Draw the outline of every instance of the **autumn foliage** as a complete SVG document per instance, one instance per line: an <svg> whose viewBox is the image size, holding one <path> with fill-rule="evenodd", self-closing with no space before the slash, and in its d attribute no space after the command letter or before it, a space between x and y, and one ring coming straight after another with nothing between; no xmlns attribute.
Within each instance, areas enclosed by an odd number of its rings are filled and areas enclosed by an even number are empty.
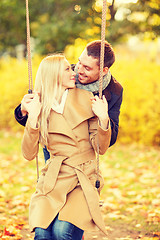
<svg viewBox="0 0 160 240"><path fill-rule="evenodd" d="M130 59L128 55L128 59L117 59L116 63L112 66L111 71L113 75L122 85L124 89L123 101L121 109L120 122L119 141L123 143L129 143L134 141L148 145L160 145L160 124L159 120L160 114L160 106L159 95L160 91L159 76L159 67L158 63L149 61L144 57L134 59ZM9 58L8 60L0 59L0 87L1 91L0 102L0 128L9 128L13 130L18 130L22 129L16 122L13 115L14 113L14 109L21 101L23 95L27 93L28 87L28 79L27 64L26 60L19 62L15 59ZM33 80L41 59L40 57L35 56L33 60ZM69 59L72 64L74 61Z"/></svg>
<svg viewBox="0 0 160 240"><path fill-rule="evenodd" d="M160 181L160 149L152 147L146 147L134 144L124 145L116 143L117 144L110 148L104 156L101 156L100 167L105 180L105 185L100 197L103 203L101 208L108 233L108 239L113 240L160 240L160 234L159 228L160 222L160 195L159 191ZM28 215L30 199L32 194L35 190L36 184L36 166L35 161L28 162L22 157L21 150L21 146L22 132L17 132L16 134L2 130L0 133L0 160L1 164L0 171L0 239L10 240L33 240L33 234L30 233L28 223ZM85 236L85 240L95 239L104 240L104 236L98 235L100 232L93 234L91 238ZM39 158L39 166L40 170L44 164L42 149L40 149Z"/></svg>
<svg viewBox="0 0 160 240"><path fill-rule="evenodd" d="M118 61L113 68L113 73L123 86L124 88L123 100L122 105L120 117L120 125L119 140L124 143L136 142L147 145L156 145L160 146L160 103L159 99L160 91L159 77L160 73L160 67L158 63L152 62L147 60L145 56L138 59L131 60L128 55L128 60L124 60Z"/></svg>

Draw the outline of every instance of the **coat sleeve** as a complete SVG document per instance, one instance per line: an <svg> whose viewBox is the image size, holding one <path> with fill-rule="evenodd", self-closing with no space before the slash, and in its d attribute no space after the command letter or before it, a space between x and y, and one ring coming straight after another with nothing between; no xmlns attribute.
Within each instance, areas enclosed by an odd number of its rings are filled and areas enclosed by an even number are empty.
<svg viewBox="0 0 160 240"><path fill-rule="evenodd" d="M112 107L108 112L110 118L111 130L111 137L110 146L111 146L116 142L118 134L119 122L119 117L121 104L122 102L123 90L122 90L120 95L118 99Z"/></svg>
<svg viewBox="0 0 160 240"><path fill-rule="evenodd" d="M31 128L29 124L27 122L22 141L22 153L25 159L29 160L29 161L34 159L37 155L39 150L39 128Z"/></svg>
<svg viewBox="0 0 160 240"><path fill-rule="evenodd" d="M22 104L18 105L14 111L14 115L17 122L23 126L25 126L27 121L28 115L24 116L22 116L21 109L21 105Z"/></svg>
<svg viewBox="0 0 160 240"><path fill-rule="evenodd" d="M109 123L108 129L104 129L98 124L98 120L96 117L89 119L89 130L90 140L93 147L96 152L97 152L97 144L99 144L99 154L103 155L103 153L104 155L109 146L110 145L111 133L110 120Z"/></svg>

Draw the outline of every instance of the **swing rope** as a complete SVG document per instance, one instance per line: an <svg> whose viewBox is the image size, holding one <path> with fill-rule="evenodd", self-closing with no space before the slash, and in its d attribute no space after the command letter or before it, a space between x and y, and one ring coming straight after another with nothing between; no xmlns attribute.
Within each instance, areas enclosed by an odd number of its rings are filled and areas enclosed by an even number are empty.
<svg viewBox="0 0 160 240"><path fill-rule="evenodd" d="M100 69L99 86L99 98L102 99L102 92L103 76L104 60L104 55L105 39L105 35L106 21L107 5L107 1L105 0L103 0L102 15L101 33L101 44L100 61ZM97 179L95 185L96 188L98 189L100 187L99 174L99 140L96 141L98 141L97 144Z"/></svg>
<svg viewBox="0 0 160 240"><path fill-rule="evenodd" d="M27 33L27 45L28 61L28 72L29 84L29 88L28 93L32 93L33 89L33 85L32 72L32 68L31 53L31 49L30 45L31 47L30 38L30 31L29 16L29 11L28 4L28 0L26 0L26 17Z"/></svg>
<svg viewBox="0 0 160 240"><path fill-rule="evenodd" d="M29 17L29 13L28 0L26 0L26 17L27 33L27 46L28 62L28 72L29 88L28 93L32 93L33 91L33 85L32 70L31 52L30 34L30 30ZM39 170L38 159L38 155L36 156L36 160L37 176L37 181L38 183L39 175Z"/></svg>
<svg viewBox="0 0 160 240"><path fill-rule="evenodd" d="M107 5L107 1L105 0L103 0L102 18L101 33L101 46L100 61L100 71L99 86L99 97L102 98L102 90L103 76L104 60L104 52L105 40L105 36L106 20Z"/></svg>
<svg viewBox="0 0 160 240"><path fill-rule="evenodd" d="M102 98L102 91L103 77L104 59L104 55L105 37L106 19L107 5L107 1L105 0L103 0L102 15L101 35L101 44L100 63L100 68L99 87L99 97ZM33 91L33 86L32 69L31 52L30 33L29 14L28 0L26 0L26 16L27 34L27 44L28 62L28 72L29 84L29 88L28 93L32 93ZM96 183L95 185L97 189L100 187L99 174L99 143L97 143L97 178ZM37 182L39 178L39 171L38 160L38 156L36 156L37 177Z"/></svg>

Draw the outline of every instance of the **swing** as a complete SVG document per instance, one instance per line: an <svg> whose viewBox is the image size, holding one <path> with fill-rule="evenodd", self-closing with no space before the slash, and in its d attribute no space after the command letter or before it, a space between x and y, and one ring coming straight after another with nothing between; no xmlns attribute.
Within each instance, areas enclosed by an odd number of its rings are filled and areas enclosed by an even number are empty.
<svg viewBox="0 0 160 240"><path fill-rule="evenodd" d="M28 0L26 0L26 17L27 33L27 46L28 62L28 74L29 84L29 88L28 92L29 94L33 92L33 85L32 70L31 52L31 50L30 45L31 47L30 40L30 30L29 19L29 15ZM36 156L36 160L37 176L37 181L38 183L39 175L39 170L38 159L38 155Z"/></svg>
<svg viewBox="0 0 160 240"><path fill-rule="evenodd" d="M102 98L102 91L103 75L104 59L104 55L105 37L106 20L107 4L107 0L103 0L102 15L101 35L101 44L100 63L100 68L99 87L99 97ZM32 93L33 91L33 87L32 70L31 51L30 45L31 47L30 40L30 30L29 17L29 13L28 0L26 0L26 17L27 35L27 45L28 63L28 70L29 88L28 93ZM100 187L99 174L99 143L97 143L97 179L95 185L95 187L98 189ZM38 154L36 157L37 179L38 182L39 176L39 171L38 158Z"/></svg>

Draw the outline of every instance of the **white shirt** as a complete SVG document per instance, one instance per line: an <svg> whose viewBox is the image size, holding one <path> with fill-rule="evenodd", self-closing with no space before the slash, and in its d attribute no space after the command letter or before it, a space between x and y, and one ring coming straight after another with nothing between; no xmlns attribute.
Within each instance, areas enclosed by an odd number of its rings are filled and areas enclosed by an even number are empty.
<svg viewBox="0 0 160 240"><path fill-rule="evenodd" d="M68 93L68 89L66 89L62 96L60 104L55 100L55 104L52 105L52 109L56 112L62 114L63 114L64 108L66 101Z"/></svg>

